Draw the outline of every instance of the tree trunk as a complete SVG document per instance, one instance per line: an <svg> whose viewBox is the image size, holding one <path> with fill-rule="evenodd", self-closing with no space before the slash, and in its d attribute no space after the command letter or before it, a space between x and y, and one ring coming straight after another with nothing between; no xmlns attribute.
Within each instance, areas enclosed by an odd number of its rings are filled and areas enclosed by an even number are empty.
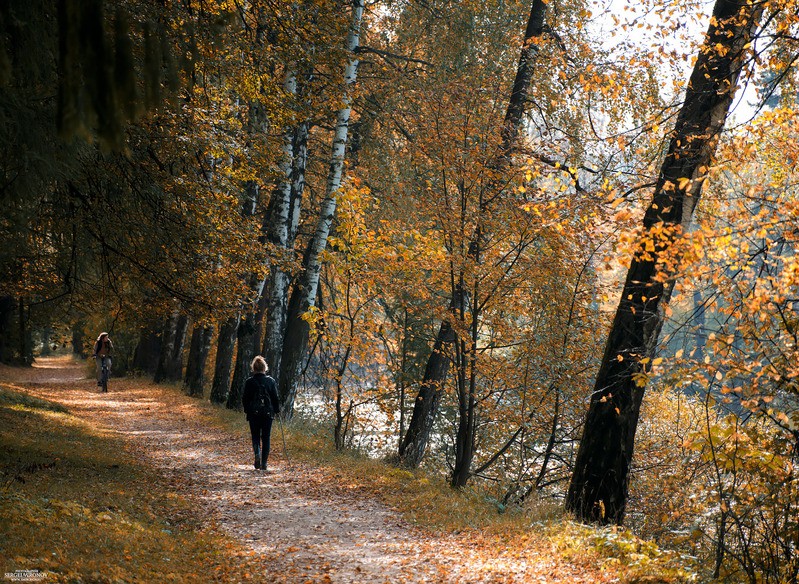
<svg viewBox="0 0 799 584"><path fill-rule="evenodd" d="M166 325L162 339L161 351L154 379L154 383L182 381L182 356L188 324L188 317L176 311Z"/></svg>
<svg viewBox="0 0 799 584"><path fill-rule="evenodd" d="M294 164L294 150L296 129L292 128L284 131L282 148L283 152L279 166L282 178L273 192L269 207L262 229L265 233L267 241L274 246L276 257L271 258L270 275L266 288L266 333L262 351L266 358L270 370L274 376L279 369L279 357L285 323L285 306L288 295L289 276L283 266L288 254L288 239L292 194L292 171ZM290 95L295 95L297 90L296 73L290 70L284 82L284 91Z"/></svg>
<svg viewBox="0 0 799 584"><path fill-rule="evenodd" d="M226 404L227 409L241 410L244 383L251 372L251 363L260 348L263 325L263 309L266 298L262 295L259 303L254 312L246 314L239 325L237 335L237 349L235 367L232 381Z"/></svg>
<svg viewBox="0 0 799 584"><path fill-rule="evenodd" d="M336 196L341 186L350 115L351 89L356 81L358 65L357 50L360 45L360 28L364 7L364 0L352 0L352 20L346 45L351 58L344 71L343 107L338 111L325 198L322 202L317 227L303 259L303 271L290 299L287 320L287 328L281 355L281 364L279 374L279 391L283 415L289 419L292 415L298 380L307 350L309 330L308 323L302 320L302 316L315 302L321 269L321 256L326 246L336 207Z"/></svg>
<svg viewBox="0 0 799 584"><path fill-rule="evenodd" d="M304 296L303 291L296 286L290 297L287 321L281 358L281 366L278 379L279 393L281 404L281 415L288 420L292 416L298 382L307 348L310 329L310 324L301 317L308 309L302 310Z"/></svg>
<svg viewBox="0 0 799 584"><path fill-rule="evenodd" d="M402 448L403 439L405 432L405 406L406 384L406 366L408 351L408 311L406 306L404 313L399 373L397 382L398 392L399 425L398 442L398 449Z"/></svg>
<svg viewBox="0 0 799 584"><path fill-rule="evenodd" d="M161 351L162 335L155 331L149 328L142 328L140 331L139 340L134 352L133 363L133 367L134 371L139 371L154 376L156 371Z"/></svg>
<svg viewBox="0 0 799 584"><path fill-rule="evenodd" d="M0 362L7 364L11 363L13 359L13 349L11 341L13 337L12 328L12 317L14 310L14 298L11 296L4 296L0 298Z"/></svg>
<svg viewBox="0 0 799 584"><path fill-rule="evenodd" d="M307 142L310 129L310 122L306 121L298 124L295 132L293 146L294 160L291 179L292 183L291 196L289 211L289 224L287 238L287 244L290 250L294 250L294 244L297 237L300 219L302 197L305 189L308 154Z"/></svg>
<svg viewBox="0 0 799 584"><path fill-rule="evenodd" d="M477 343L479 333L480 313L478 307L474 301L471 306L471 317L470 338L458 341L458 396L459 400L458 429L455 446L456 455L451 485L456 488L464 487L471 475L471 466L474 455L474 448L476 436L476 401L477 381L476 377ZM465 302L460 308L461 320L465 320L468 308ZM478 298L478 285L476 282L472 291L472 298ZM479 250L477 250L473 258L479 263ZM469 375L468 381L466 377L467 370Z"/></svg>
<svg viewBox="0 0 799 584"><path fill-rule="evenodd" d="M465 362L467 358L471 361L474 357L472 348L464 341L458 343L460 365L458 369L458 396L459 400L458 427L455 445L455 458L451 486L455 488L460 488L466 485L471 475L471 465L474 454L475 430L475 401L476 383L474 362L467 365ZM470 373L469 379L466 378L467 369Z"/></svg>
<svg viewBox="0 0 799 584"><path fill-rule="evenodd" d="M226 402L230 388L232 364L239 322L239 316L229 318L220 325L217 341L217 349L216 353L214 375L210 395L210 402L217 404L221 404Z"/></svg>
<svg viewBox="0 0 799 584"><path fill-rule="evenodd" d="M421 462L435 418L449 367L449 361L445 354L448 348L455 340L455 335L451 324L445 321L440 325L416 400L407 432L400 445L399 456L402 465L415 469ZM535 59L538 49L534 41L543 34L547 4L542 0L533 0L526 28L520 57L503 125L499 152L492 165L498 174L511 162L511 156L519 134L533 72ZM455 288L450 305L450 314L454 313L467 295L463 289ZM479 250L479 235L474 235L469 253L474 257Z"/></svg>
<svg viewBox="0 0 799 584"><path fill-rule="evenodd" d="M30 311L30 307L26 317L24 298L21 296L18 301L18 314L19 336L18 340L19 346L20 364L24 366L30 366L34 363L33 351L32 332L29 327Z"/></svg>
<svg viewBox="0 0 799 584"><path fill-rule="evenodd" d="M289 272L280 264L272 266L270 279L265 338L262 350L273 376L278 378L281 366L281 356L286 328L290 281ZM305 184L305 172L307 161L307 141L309 126L308 122L301 122L295 129L292 142L292 151L294 155L290 179L291 185L285 219L285 233L281 230L280 235L283 239L276 238L274 243L283 247L285 251L284 263L289 260L294 248L298 228L302 195Z"/></svg>
<svg viewBox="0 0 799 584"><path fill-rule="evenodd" d="M652 201L644 217L645 234L632 260L609 336L591 400L566 501L566 508L581 520L622 524L628 493L628 480L638 419L647 376L663 322L663 313L670 299L674 282L672 278L665 280L659 268L659 259L669 252L677 237L687 232L733 98L748 46L762 12L762 5L743 4L733 0L717 0L703 46L699 53L659 176Z"/></svg>
<svg viewBox="0 0 799 584"><path fill-rule="evenodd" d="M192 335L186 369L186 373L184 381L184 390L191 396L202 397L205 383L205 368L208 355L210 351L211 340L213 332L213 327L209 325L195 325Z"/></svg>
<svg viewBox="0 0 799 584"><path fill-rule="evenodd" d="M707 336L705 310L705 306L701 291L696 289L693 294L694 308L694 315L693 322L691 327L694 332L695 346L695 351L694 358L696 362L702 362L704 359Z"/></svg>
<svg viewBox="0 0 799 584"><path fill-rule="evenodd" d="M82 321L78 321L71 326L71 334L72 354L82 359L87 357L84 345L85 333L85 323ZM2 327L0 324L0 338L2 338ZM2 361L2 349L0 349L0 361ZM2 308L0 308L0 315L2 312Z"/></svg>
<svg viewBox="0 0 799 584"><path fill-rule="evenodd" d="M440 326L439 332L435 340L432 352L427 362L421 386L415 401L407 431L399 449L399 456L402 464L410 468L418 467L423 457L435 419L442 393L442 388L450 362L450 357L445 353L455 340L455 333L448 321L443 321Z"/></svg>
<svg viewBox="0 0 799 584"><path fill-rule="evenodd" d="M42 347L40 353L41 356L48 356L52 354L51 340L52 334L52 328L49 324L43 328L41 337L41 341Z"/></svg>
<svg viewBox="0 0 799 584"><path fill-rule="evenodd" d="M210 394L210 402L218 404L225 403L228 399L231 381L231 372L233 368L234 351L239 324L242 316L238 314L229 318L219 326L214 372ZM242 199L241 214L243 218L252 217L256 212L260 196L260 189L256 181L247 181L244 186ZM251 132L257 126L262 128L263 120L258 105L253 102L250 106L250 126Z"/></svg>

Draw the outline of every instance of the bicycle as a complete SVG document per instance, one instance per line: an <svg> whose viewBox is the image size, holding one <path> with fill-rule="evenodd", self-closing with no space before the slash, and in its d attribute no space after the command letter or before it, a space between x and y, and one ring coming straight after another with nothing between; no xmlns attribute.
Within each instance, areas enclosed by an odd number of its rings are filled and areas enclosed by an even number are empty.
<svg viewBox="0 0 799 584"><path fill-rule="evenodd" d="M101 360L101 367L100 384L102 388L101 392L108 392L108 381L110 374L109 369L107 363L107 357L102 355Z"/></svg>

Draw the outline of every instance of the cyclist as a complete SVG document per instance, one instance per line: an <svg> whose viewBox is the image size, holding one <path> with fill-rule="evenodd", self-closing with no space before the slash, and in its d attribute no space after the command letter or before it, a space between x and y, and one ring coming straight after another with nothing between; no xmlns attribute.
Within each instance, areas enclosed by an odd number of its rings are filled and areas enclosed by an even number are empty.
<svg viewBox="0 0 799 584"><path fill-rule="evenodd" d="M93 358L95 358L97 375L97 385L102 387L102 366L103 358L105 358L105 362L109 376L110 376L111 366L111 354L113 350L113 344L107 332L102 332L98 337L95 343L93 353Z"/></svg>

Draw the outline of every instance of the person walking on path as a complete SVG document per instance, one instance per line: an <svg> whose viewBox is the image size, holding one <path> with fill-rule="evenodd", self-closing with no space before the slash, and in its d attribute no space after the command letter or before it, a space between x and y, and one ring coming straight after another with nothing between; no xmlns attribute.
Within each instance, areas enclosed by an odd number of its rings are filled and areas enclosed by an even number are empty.
<svg viewBox="0 0 799 584"><path fill-rule="evenodd" d="M101 332L94 345L93 354L93 358L95 359L97 378L97 385L102 387L102 365L103 359L104 357L109 377L112 363L111 356L113 350L113 344L107 332Z"/></svg>
<svg viewBox="0 0 799 584"><path fill-rule="evenodd" d="M259 355L254 358L251 365L253 375L246 380L242 398L244 410L250 427L254 456L254 468L267 471L267 462L270 450L270 438L273 419L280 411L276 382L272 377L267 375L268 366L264 358Z"/></svg>

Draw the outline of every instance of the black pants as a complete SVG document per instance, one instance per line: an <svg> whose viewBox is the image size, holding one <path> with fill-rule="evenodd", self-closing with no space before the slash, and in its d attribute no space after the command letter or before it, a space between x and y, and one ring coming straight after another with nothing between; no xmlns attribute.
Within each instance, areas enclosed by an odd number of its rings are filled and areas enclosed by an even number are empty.
<svg viewBox="0 0 799 584"><path fill-rule="evenodd" d="M262 463L266 463L270 450L270 438L273 419L269 416L256 417L254 416L248 420L250 426L253 448L256 454L260 453Z"/></svg>

